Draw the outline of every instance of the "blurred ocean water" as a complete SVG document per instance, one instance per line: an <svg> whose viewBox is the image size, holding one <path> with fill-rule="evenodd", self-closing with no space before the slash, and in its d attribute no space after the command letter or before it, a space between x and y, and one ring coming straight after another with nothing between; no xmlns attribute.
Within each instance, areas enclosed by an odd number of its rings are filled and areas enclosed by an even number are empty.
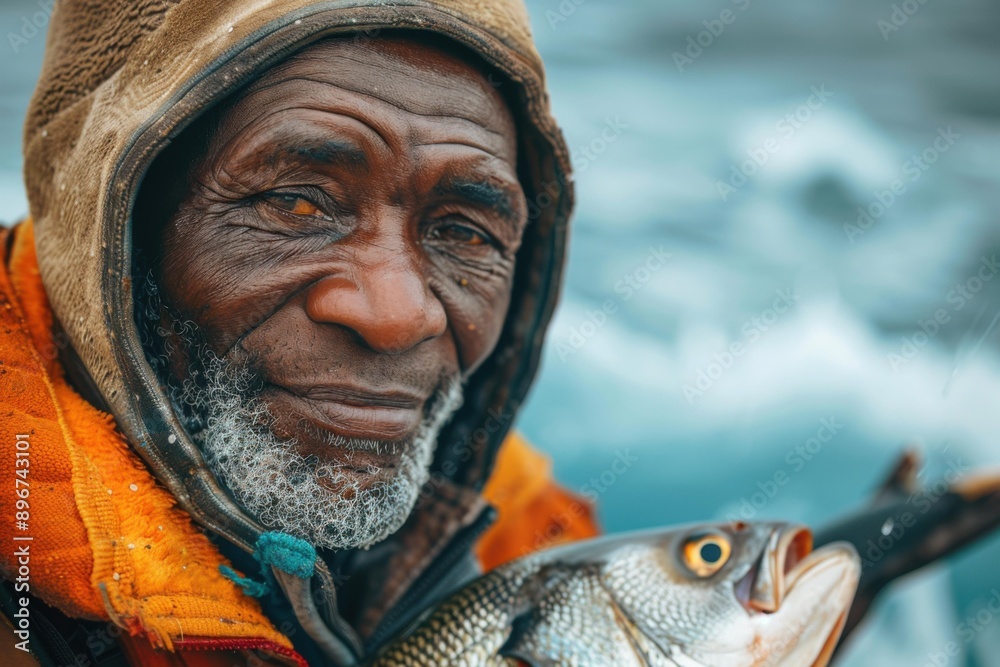
<svg viewBox="0 0 1000 667"><path fill-rule="evenodd" d="M579 203L563 300L550 335L542 373L517 426L553 456L558 474L570 487L598 497L603 525L613 531L737 515L795 520L816 526L863 503L905 445L919 444L928 458L927 481L956 469L1000 465L1000 333L1000 264L1000 159L1000 43L996 38L1000 7L984 0L841 1L737 0L658 2L651 0L528 0L537 41L548 66L553 103L574 153ZM894 586L841 660L841 665L1000 667L1000 618L983 622L988 603L1000 590L1000 537ZM37 3L5 0L0 10L0 127L7 139L0 151L0 219L13 220L27 211L20 179L20 126L45 45L40 34L14 49L5 36L38 10ZM943 654L952 641L962 655Z"/></svg>
<svg viewBox="0 0 1000 667"><path fill-rule="evenodd" d="M993 280L1000 233L996 216L1000 195L1000 43L996 38L1000 8L988 2L695 2L530 0L538 47L548 63L553 102L575 155L579 201L564 298L550 336L543 372L518 426L553 454L559 475L578 491L597 493L605 527L617 530L735 515L799 520L816 526L863 503L905 444L920 445L928 458L927 481L953 468L1000 465L999 281ZM1000 622L967 624L1000 589L1000 538L934 569L902 581L884 596L877 617L853 638L844 665L1000 665ZM613 464L621 451L636 461L623 472ZM611 142L604 132L610 120L625 128ZM651 260L651 248L672 256L661 264ZM944 654L949 641L961 648L961 657ZM793 306L780 301L791 290Z"/></svg>

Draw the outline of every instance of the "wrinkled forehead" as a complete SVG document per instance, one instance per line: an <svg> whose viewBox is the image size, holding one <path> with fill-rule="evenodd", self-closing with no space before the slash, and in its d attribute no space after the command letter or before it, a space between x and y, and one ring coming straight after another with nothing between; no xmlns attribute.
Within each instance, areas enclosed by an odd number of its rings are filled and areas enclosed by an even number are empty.
<svg viewBox="0 0 1000 667"><path fill-rule="evenodd" d="M500 79L472 54L442 38L415 34L391 34L374 37L356 36L332 38L315 43L268 70L224 108L219 124L224 134L230 134L260 118L293 108L343 112L345 108L365 113L369 120L376 119L418 126L449 122L476 143L489 145L493 152L515 164L517 149L516 127L512 113L499 91ZM455 136L459 143L467 137Z"/></svg>

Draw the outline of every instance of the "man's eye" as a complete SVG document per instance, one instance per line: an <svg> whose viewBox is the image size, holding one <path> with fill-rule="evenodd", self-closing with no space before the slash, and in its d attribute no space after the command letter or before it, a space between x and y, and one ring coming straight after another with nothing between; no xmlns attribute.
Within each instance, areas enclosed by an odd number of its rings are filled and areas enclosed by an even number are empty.
<svg viewBox="0 0 1000 667"><path fill-rule="evenodd" d="M470 246L480 246L489 245L491 242L487 236L473 228L466 225L452 223L444 225L435 229L433 233L434 237L450 242Z"/></svg>
<svg viewBox="0 0 1000 667"><path fill-rule="evenodd" d="M270 205L284 212L297 216L323 218L325 219L329 217L317 206L307 199L298 195L277 193L265 195L262 199Z"/></svg>

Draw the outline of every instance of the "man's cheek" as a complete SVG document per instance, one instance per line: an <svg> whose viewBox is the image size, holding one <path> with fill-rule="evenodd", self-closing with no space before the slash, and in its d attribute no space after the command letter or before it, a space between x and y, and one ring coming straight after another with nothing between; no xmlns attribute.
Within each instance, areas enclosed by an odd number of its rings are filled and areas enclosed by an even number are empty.
<svg viewBox="0 0 1000 667"><path fill-rule="evenodd" d="M236 295L230 299L221 299L222 289L214 291L216 296L214 300L211 296L205 295L203 303L208 307L202 307L195 319L198 326L213 351L220 356L227 356L241 340L249 336L267 322L274 312L275 308L271 301L255 295Z"/></svg>
<svg viewBox="0 0 1000 667"><path fill-rule="evenodd" d="M510 281L496 278L476 280L482 281L475 285L471 282L452 299L445 301L445 307L458 350L459 359L462 373L467 376L476 370L494 350L501 335L509 307L511 295Z"/></svg>
<svg viewBox="0 0 1000 667"><path fill-rule="evenodd" d="M183 314L195 321L213 350L220 355L226 355L239 340L249 335L267 322L281 307L287 297L293 290L274 285L274 272L267 272L261 269L251 270L243 264L227 263L225 256L219 257L214 271L204 266L198 267L198 272L179 281L181 295L178 304Z"/></svg>
<svg viewBox="0 0 1000 667"><path fill-rule="evenodd" d="M250 335L261 327L273 315L275 308L270 300L251 297L237 302L234 308L228 308L224 318L220 321L218 329L220 341L224 343L227 349L240 340Z"/></svg>
<svg viewBox="0 0 1000 667"><path fill-rule="evenodd" d="M305 294L300 294L286 302L262 321L254 326L238 339L238 344L231 354L236 357L249 356L268 380L280 384L323 384L327 378L341 368L341 363L349 359L353 348L349 334L342 328L312 322L304 310ZM319 360L339 359L339 363L319 363Z"/></svg>

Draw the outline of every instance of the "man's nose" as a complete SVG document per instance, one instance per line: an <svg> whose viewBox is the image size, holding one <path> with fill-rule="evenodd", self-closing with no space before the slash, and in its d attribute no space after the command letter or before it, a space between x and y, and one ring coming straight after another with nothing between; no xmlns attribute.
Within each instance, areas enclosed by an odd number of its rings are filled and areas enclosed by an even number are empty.
<svg viewBox="0 0 1000 667"><path fill-rule="evenodd" d="M322 279L309 290L306 299L306 312L313 321L340 325L353 331L374 351L389 354L400 354L424 341L443 334L447 326L447 317L443 305L430 288L425 277L414 267L393 263L393 266L381 266L364 270L352 277L337 275Z"/></svg>

